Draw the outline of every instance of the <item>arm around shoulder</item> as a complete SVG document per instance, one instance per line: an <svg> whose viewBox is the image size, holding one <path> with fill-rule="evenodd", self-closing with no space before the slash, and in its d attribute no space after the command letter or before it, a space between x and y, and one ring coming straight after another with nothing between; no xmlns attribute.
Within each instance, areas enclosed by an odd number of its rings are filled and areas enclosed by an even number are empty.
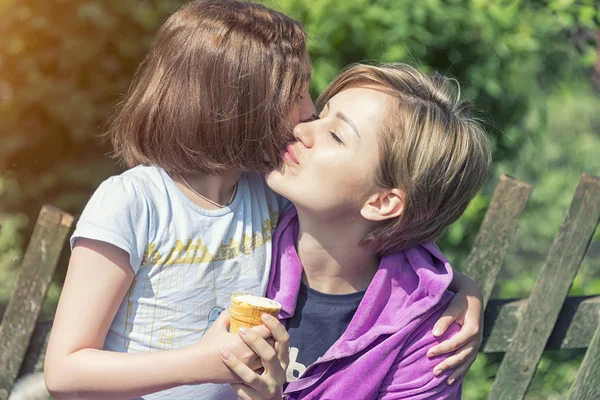
<svg viewBox="0 0 600 400"><path fill-rule="evenodd" d="M440 355L432 358L427 357L427 352L430 347L446 339L458 331L460 327L456 324L451 325L445 334L437 338L432 335L433 326L440 313L439 311L427 319L417 328L411 338L405 344L381 385L378 398L383 400L402 399L420 400L425 399L439 399L452 400L461 398L461 378L451 385L447 384L446 379L451 375L452 369L435 376L433 368L449 355L447 354Z"/></svg>

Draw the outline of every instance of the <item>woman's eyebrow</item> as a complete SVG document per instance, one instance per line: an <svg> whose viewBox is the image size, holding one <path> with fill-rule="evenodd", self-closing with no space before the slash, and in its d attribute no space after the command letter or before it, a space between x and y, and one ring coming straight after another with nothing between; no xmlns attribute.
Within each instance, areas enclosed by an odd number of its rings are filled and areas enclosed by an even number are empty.
<svg viewBox="0 0 600 400"><path fill-rule="evenodd" d="M345 122L349 125L359 138L360 140L361 138L361 137L357 129L355 124L344 114L340 112L336 112L336 117Z"/></svg>

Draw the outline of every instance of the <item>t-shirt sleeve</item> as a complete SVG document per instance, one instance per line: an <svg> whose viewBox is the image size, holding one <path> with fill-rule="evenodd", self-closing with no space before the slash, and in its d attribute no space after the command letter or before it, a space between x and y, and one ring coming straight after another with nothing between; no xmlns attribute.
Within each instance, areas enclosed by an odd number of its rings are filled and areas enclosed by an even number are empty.
<svg viewBox="0 0 600 400"><path fill-rule="evenodd" d="M121 176L115 176L102 183L89 200L79 219L75 230L70 240L71 249L74 247L78 238L86 238L105 242L121 248L129 254L131 266L135 274L139 269L142 261L143 255L148 243L149 234L150 208L146 197L140 187L129 178Z"/></svg>
<svg viewBox="0 0 600 400"><path fill-rule="evenodd" d="M401 352L382 383L378 398L383 400L398 399L409 399L413 400L432 399L457 400L461 398L462 379L458 379L452 385L448 385L446 381L453 370L449 370L436 377L433 373L434 367L452 354L439 355L430 359L426 354L431 347L447 339L460 330L460 325L453 324L443 336L439 338L434 337L432 333L433 326L441 314L441 310L423 322L405 346L405 349Z"/></svg>

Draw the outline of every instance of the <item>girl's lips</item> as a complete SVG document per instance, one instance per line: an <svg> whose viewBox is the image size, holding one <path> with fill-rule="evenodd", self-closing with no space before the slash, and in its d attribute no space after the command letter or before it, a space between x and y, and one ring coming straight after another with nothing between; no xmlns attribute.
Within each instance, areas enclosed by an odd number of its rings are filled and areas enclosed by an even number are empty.
<svg viewBox="0 0 600 400"><path fill-rule="evenodd" d="M294 149L292 144L289 144L286 149L285 153L283 155L284 160L285 160L293 164L299 165L299 162L295 154Z"/></svg>

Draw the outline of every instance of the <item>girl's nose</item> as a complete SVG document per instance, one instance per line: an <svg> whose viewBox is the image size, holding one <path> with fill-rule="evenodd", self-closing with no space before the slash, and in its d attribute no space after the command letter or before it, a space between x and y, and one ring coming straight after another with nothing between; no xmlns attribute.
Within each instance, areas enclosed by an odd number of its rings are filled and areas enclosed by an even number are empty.
<svg viewBox="0 0 600 400"><path fill-rule="evenodd" d="M299 107L300 109L300 122L304 122L313 120L316 113L316 109L308 91L306 90L300 101Z"/></svg>

